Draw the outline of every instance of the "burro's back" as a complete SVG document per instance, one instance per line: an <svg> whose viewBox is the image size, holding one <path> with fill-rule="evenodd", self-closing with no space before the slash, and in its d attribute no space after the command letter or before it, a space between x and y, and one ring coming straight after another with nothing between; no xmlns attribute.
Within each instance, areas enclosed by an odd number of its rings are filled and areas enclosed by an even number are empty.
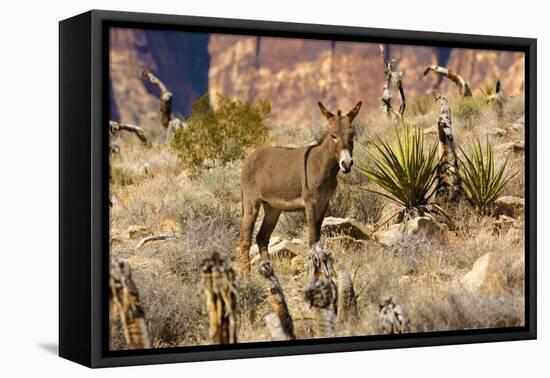
<svg viewBox="0 0 550 378"><path fill-rule="evenodd" d="M269 240L282 211L305 211L310 246L320 240L320 229L331 198L337 186L337 175L340 170L345 173L349 173L353 164L352 158L354 133L352 122L357 115L361 106L360 102L344 116L339 109L336 115L330 112L319 102L319 106L328 123L327 133L319 144L298 148L276 147L263 147L256 150L247 157L241 170L242 222L240 244L242 266L246 270L250 270L249 253L254 225L261 205L264 210L264 218L256 239L262 260L269 259L268 248Z"/></svg>

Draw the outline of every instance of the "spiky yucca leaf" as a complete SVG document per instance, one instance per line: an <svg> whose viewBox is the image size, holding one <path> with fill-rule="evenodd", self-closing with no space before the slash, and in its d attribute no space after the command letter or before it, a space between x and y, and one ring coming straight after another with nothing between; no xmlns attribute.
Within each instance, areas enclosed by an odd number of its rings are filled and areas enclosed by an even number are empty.
<svg viewBox="0 0 550 378"><path fill-rule="evenodd" d="M379 138L369 141L373 151L368 154L369 165L359 166L359 170L385 191L383 192L365 189L381 195L402 206L407 210L420 209L427 204L433 193L432 187L436 179L436 173L438 164L437 153L437 145L425 146L424 138L422 132L417 129L412 129L407 125L401 129L395 128L395 137Z"/></svg>
<svg viewBox="0 0 550 378"><path fill-rule="evenodd" d="M458 173L461 179L462 185L467 197L474 206L484 211L497 199L502 192L506 184L514 177L516 173L510 174L507 170L508 156L500 167L496 170L492 147L487 139L484 149L478 139L470 146L468 154L459 146L463 158L459 158L461 167Z"/></svg>

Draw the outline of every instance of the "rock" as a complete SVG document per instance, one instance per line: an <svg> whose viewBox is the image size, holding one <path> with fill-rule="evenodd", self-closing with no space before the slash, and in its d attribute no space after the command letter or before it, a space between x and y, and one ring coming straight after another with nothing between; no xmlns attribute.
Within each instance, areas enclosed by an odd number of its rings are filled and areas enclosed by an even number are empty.
<svg viewBox="0 0 550 378"><path fill-rule="evenodd" d="M389 226L387 230L378 231L373 234L376 241L383 246L390 247L396 244L401 241L404 236L401 224L396 224Z"/></svg>
<svg viewBox="0 0 550 378"><path fill-rule="evenodd" d="M406 232L408 236L420 236L428 238L439 238L443 237L447 227L446 226L435 221L432 218L424 216L425 217L417 217L411 220L407 223L407 227Z"/></svg>
<svg viewBox="0 0 550 378"><path fill-rule="evenodd" d="M326 217L323 221L321 229L321 234L328 236L338 236L343 235L351 237L355 239L364 240L368 239L372 231L369 227L364 225L358 221L352 218L348 218Z"/></svg>
<svg viewBox="0 0 550 378"><path fill-rule="evenodd" d="M152 233L149 227L146 226L132 225L128 227L128 235L130 239L139 239L152 235Z"/></svg>
<svg viewBox="0 0 550 378"><path fill-rule="evenodd" d="M428 239L439 240L444 237L447 230L447 226L439 223L428 217L424 216L422 217L417 217L408 221L406 225L400 224L391 225L387 230L379 231L375 232L373 236L378 243L384 246L389 247L393 246L399 242L404 238L409 237L419 237Z"/></svg>
<svg viewBox="0 0 550 378"><path fill-rule="evenodd" d="M501 265L497 255L493 252L489 252L480 257L474 264L471 270L462 277L460 281L461 285L467 290L473 293L496 293L501 291L505 284L503 276L500 269Z"/></svg>
<svg viewBox="0 0 550 378"><path fill-rule="evenodd" d="M520 153L525 151L525 145L523 141L513 141L515 142L510 142L501 144L496 146L494 149L496 152L505 153Z"/></svg>
<svg viewBox="0 0 550 378"><path fill-rule="evenodd" d="M515 218L524 214L524 199L519 197L511 196L504 196L499 198L495 202L495 215L497 216L504 215Z"/></svg>
<svg viewBox="0 0 550 378"><path fill-rule="evenodd" d="M287 240L282 240L277 237L271 239L272 240L268 248L270 258L275 259L292 259L299 255L303 255L307 251L307 247L303 241L299 239ZM254 245L250 251L251 256L253 256L250 263L255 264L260 261L260 256L258 246Z"/></svg>
<svg viewBox="0 0 550 378"><path fill-rule="evenodd" d="M509 229L511 227L515 226L516 220L508 216L504 215L499 215L497 219L492 223L493 225L493 233L497 234L502 231L505 230Z"/></svg>
<svg viewBox="0 0 550 378"><path fill-rule="evenodd" d="M496 127L493 127L487 131L487 135L502 137L507 135L508 133L505 129Z"/></svg>
<svg viewBox="0 0 550 378"><path fill-rule="evenodd" d="M352 250L357 250L362 248L366 246L368 242L366 240L358 239L345 235L327 238L323 241L329 249L334 250L343 250L347 251Z"/></svg>

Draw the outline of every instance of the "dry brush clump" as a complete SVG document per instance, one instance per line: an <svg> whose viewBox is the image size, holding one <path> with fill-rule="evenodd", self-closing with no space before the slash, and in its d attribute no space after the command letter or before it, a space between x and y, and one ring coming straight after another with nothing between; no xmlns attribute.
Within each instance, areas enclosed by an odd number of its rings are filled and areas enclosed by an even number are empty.
<svg viewBox="0 0 550 378"><path fill-rule="evenodd" d="M271 262L293 323L296 339L335 334L339 336L380 334L379 306L390 297L406 311L413 332L523 325L524 283L523 279L524 221L521 215L506 218L481 212L464 200L441 204L455 226L446 228L442 238L404 234L393 246L384 246L373 237L345 243L325 235L321 241L330 246L334 273L329 274L338 289L342 276L352 283L353 294L335 291L329 279L326 285L313 284L305 301L304 291L312 281L307 273L307 252L294 258L281 258ZM239 183L240 161L203 166L197 173L185 165L174 149L156 144L145 150L135 138L119 137L120 154L112 156L111 183L112 257L126 257L131 267L147 321L153 347L209 344L209 315L200 283L201 263L216 249L228 264L233 264L239 233L241 214ZM468 142L472 140L487 140L494 148L493 158L496 172L507 159L507 172L517 172L502 189L501 195L524 196L524 151L501 151L495 146L522 139L523 130L511 127L523 114L522 97L507 97L500 120L493 106L475 97L465 98L457 93L449 96L449 105L453 113L452 132L461 158L459 146L469 155ZM234 276L236 337L239 342L268 341L274 337L266 325L266 316L274 312L272 293L265 278L255 272L247 276ZM382 191L372 179L356 173L339 178L339 187L331 202L330 215L355 218L369 227L379 226L387 217L401 208L388 198L359 188ZM424 100L410 99L405 117L411 128L422 132L437 124L440 109L429 95ZM495 279L478 291L470 291L462 281L479 260L488 254L493 257ZM358 131L360 141L382 137L393 130L395 123L379 112L365 115ZM283 214L274 234L284 240L303 236L304 215L299 213ZM270 143L278 145L309 143L308 128L289 129L272 130ZM334 299L343 300L346 295L355 297L354 307L345 321L339 305L337 318L318 317L317 308L324 308L333 314ZM143 227L152 235L169 234L171 239L152 241L135 250L140 238L130 238L128 230L135 226ZM377 168L370 156L375 146L354 149L354 158L370 169ZM438 141L437 134L425 132L424 158L428 157ZM124 334L118 329L112 336L112 345L116 350L125 348ZM314 306L329 298L320 287L331 288L328 308ZM434 180L423 193L427 198L436 185ZM379 229L390 228L396 217ZM433 164L439 162L434 152Z"/></svg>

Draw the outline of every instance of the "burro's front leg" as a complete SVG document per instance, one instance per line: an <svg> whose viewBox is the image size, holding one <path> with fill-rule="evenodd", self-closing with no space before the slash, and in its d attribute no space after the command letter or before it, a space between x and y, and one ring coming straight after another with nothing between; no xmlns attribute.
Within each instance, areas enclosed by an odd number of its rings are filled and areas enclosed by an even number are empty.
<svg viewBox="0 0 550 378"><path fill-rule="evenodd" d="M306 219L308 234L308 242L310 247L317 243L320 239L320 231L317 226L318 219L320 215L318 212L317 205L315 200L310 199L310 200L305 201L305 207Z"/></svg>

